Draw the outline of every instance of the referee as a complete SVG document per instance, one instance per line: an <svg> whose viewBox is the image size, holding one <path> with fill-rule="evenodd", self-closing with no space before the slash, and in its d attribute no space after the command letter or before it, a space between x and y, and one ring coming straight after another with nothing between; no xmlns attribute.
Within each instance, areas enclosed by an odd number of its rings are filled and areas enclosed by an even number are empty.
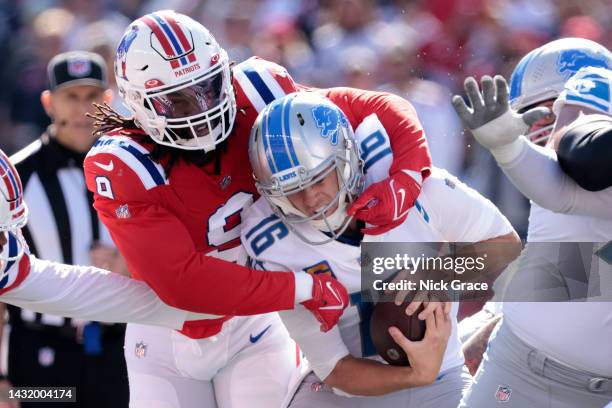
<svg viewBox="0 0 612 408"><path fill-rule="evenodd" d="M48 64L49 88L42 93L40 101L53 122L40 138L11 157L22 179L25 199L29 204L30 220L23 232L32 253L40 258L71 264L93 265L119 272L125 272L122 260L114 248L108 232L98 219L84 181L82 166L86 153L96 139L92 135L93 121L84 115L94 102L110 101L111 93L108 89L105 62L96 54L84 52L70 52L55 56ZM76 386L77 403L71 403L69 407L127 407L129 396L123 346L125 326L87 322L34 312L8 306L10 328L8 363L8 377L13 386ZM48 406L41 403L22 403L23 407Z"/></svg>

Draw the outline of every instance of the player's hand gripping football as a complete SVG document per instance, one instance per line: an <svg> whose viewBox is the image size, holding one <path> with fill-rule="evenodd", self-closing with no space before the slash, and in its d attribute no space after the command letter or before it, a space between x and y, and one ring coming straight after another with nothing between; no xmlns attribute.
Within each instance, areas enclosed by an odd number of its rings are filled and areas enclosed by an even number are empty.
<svg viewBox="0 0 612 408"><path fill-rule="evenodd" d="M395 327L389 327L389 333L397 344L406 352L411 368L418 378L421 386L433 383L439 374L452 326L450 318L440 309L436 309L435 312L429 315L426 320L426 326L425 337L420 341L411 341L403 335L399 329Z"/></svg>
<svg viewBox="0 0 612 408"><path fill-rule="evenodd" d="M344 310L349 304L348 293L346 289L341 283L331 276L327 274L312 274L313 282L312 299L300 303L310 311L321 324L320 328L322 332L327 332L337 324Z"/></svg>
<svg viewBox="0 0 612 408"><path fill-rule="evenodd" d="M519 152L516 142L520 135L524 135L532 124L550 114L550 109L543 107L538 107L519 114L510 108L507 83L503 76L498 75L494 77L486 76L481 77L481 92L476 80L472 77L465 78L464 87L470 107L467 106L463 98L459 95L453 96L452 103L464 126L470 130L478 142L492 153L498 162L508 162L515 158Z"/></svg>
<svg viewBox="0 0 612 408"><path fill-rule="evenodd" d="M433 315L437 309L446 315L450 315L452 304L447 292L442 291L436 291L418 290L413 294L408 290L398 290L396 291L386 291L386 294L394 295L394 303L399 306L411 297L410 302L406 309L406 315L411 316L423 305L424 309L417 316L420 320L424 320ZM411 279L415 282L424 279L431 279L436 280L435 276L431 272L419 271L411 273L406 270L399 272L393 280L395 282ZM440 276L437 279L440 280L444 277Z"/></svg>
<svg viewBox="0 0 612 408"><path fill-rule="evenodd" d="M361 230L363 233L373 235L381 234L389 230L402 223L406 218L410 210L413 206L420 191L420 185L409 175L400 171L382 181L373 184L367 188L351 206L347 210L348 215L352 216L373 226Z"/></svg>

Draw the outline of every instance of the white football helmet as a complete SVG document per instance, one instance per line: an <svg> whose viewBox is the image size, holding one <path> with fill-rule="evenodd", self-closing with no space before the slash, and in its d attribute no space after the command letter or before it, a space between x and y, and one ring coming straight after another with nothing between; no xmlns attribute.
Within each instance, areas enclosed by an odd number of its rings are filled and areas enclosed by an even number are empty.
<svg viewBox="0 0 612 408"><path fill-rule="evenodd" d="M588 66L612 68L612 53L605 47L595 42L579 38L565 38L550 42L530 52L522 58L513 71L510 82L510 102L513 109L520 112L546 101L554 101L561 93L567 80L575 74L580 68ZM549 136L554 124L552 123L525 136L535 143L545 143Z"/></svg>
<svg viewBox="0 0 612 408"><path fill-rule="evenodd" d="M327 98L311 92L300 92L290 94L271 103L259 115L251 131L249 146L249 155L258 190L282 221L304 241L316 245L326 243L339 237L347 228L352 218L346 214L347 204L355 200L363 186L363 165L351 125L343 112ZM287 196L303 190L322 180L332 172L337 172L339 191L329 202L310 216L306 215L292 205ZM308 239L295 226L308 222L315 228L323 232L328 236L320 240Z"/></svg>
<svg viewBox="0 0 612 408"><path fill-rule="evenodd" d="M27 246L21 232L21 228L27 223L28 217L28 208L23 198L23 187L18 173L4 152L0 149L0 233L6 234L8 242L0 253L0 260L5 261L13 261L20 258Z"/></svg>
<svg viewBox="0 0 612 408"><path fill-rule="evenodd" d="M206 28L189 17L170 10L163 10L146 15L134 21L127 29L117 49L115 63L115 73L119 92L132 113L137 124L157 143L181 149L211 151L231 133L236 113L236 102L231 80L228 55Z"/></svg>

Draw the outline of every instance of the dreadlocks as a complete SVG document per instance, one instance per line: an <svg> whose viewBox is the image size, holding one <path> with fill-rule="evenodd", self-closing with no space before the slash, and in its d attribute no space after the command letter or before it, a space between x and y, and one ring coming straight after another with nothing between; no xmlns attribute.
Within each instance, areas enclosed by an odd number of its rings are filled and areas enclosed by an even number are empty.
<svg viewBox="0 0 612 408"><path fill-rule="evenodd" d="M113 132L132 137L138 141L153 144L150 156L153 160L163 165L165 172L169 175L172 168L176 164L181 160L199 167L204 167L215 160L215 168L212 172L216 174L220 172L220 160L221 156L227 149L227 140L222 142L212 151L205 153L201 151L188 151L175 148L154 143L146 133L141 129L137 125L133 118L124 117L118 113L106 103L102 104L94 103L95 112L85 114L94 119L94 129L93 134L98 137L108 133Z"/></svg>

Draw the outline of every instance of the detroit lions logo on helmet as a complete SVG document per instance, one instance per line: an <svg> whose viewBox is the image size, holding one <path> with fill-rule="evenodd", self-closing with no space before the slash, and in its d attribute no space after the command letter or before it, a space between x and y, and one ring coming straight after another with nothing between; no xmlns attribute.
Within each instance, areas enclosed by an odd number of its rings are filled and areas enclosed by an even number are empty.
<svg viewBox="0 0 612 408"><path fill-rule="evenodd" d="M116 56L117 60L115 64L115 71L116 75L120 75L123 79L127 80L126 73L126 56L129 49L131 45L136 38L138 34L138 26L132 26L130 31L125 34L122 38L116 52ZM121 72L119 72L119 68L121 68Z"/></svg>
<svg viewBox="0 0 612 408"><path fill-rule="evenodd" d="M348 122L345 116L340 112L325 105L319 105L312 108L312 113L317 127L321 129L320 133L323 138L329 138L332 145L336 145L338 142L338 132L340 126L348 127Z"/></svg>
<svg viewBox="0 0 612 408"><path fill-rule="evenodd" d="M600 57L594 56L581 50L568 50L560 53L558 63L558 72L562 75L564 75L566 80L575 74L580 68L588 66L610 68L608 65L608 61Z"/></svg>

